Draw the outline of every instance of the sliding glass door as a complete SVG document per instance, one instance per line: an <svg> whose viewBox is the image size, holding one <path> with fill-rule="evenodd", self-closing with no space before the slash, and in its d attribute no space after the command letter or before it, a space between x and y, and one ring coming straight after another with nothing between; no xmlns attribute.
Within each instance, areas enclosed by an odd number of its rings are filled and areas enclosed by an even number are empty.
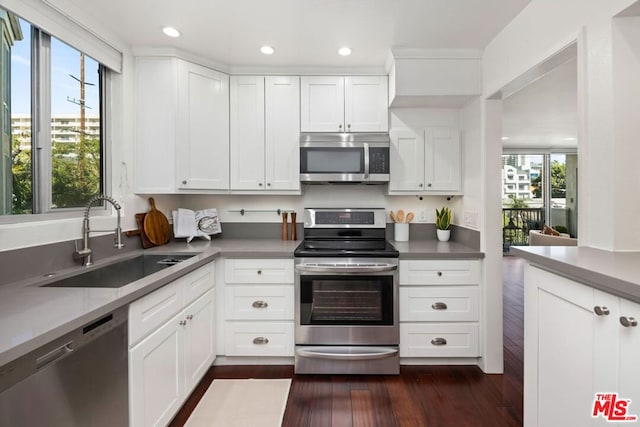
<svg viewBox="0 0 640 427"><path fill-rule="evenodd" d="M503 242L505 249L512 245L528 245L528 231L532 229L541 229L545 224L561 232L568 233L577 238L577 155L573 153L513 153L505 152L503 155L502 180L503 228Z"/></svg>

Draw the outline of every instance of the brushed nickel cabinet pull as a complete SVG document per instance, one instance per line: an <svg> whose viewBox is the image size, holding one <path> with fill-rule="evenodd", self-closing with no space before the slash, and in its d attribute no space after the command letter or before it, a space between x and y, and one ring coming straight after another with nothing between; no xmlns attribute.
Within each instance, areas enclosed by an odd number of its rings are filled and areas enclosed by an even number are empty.
<svg viewBox="0 0 640 427"><path fill-rule="evenodd" d="M260 275L262 274L262 270L257 270L257 274Z"/></svg>
<svg viewBox="0 0 640 427"><path fill-rule="evenodd" d="M187 315L186 318L188 320L192 320L194 316L190 314L191 315Z"/></svg>
<svg viewBox="0 0 640 427"><path fill-rule="evenodd" d="M438 271L437 274L440 278L443 274L441 271Z"/></svg>
<svg viewBox="0 0 640 427"><path fill-rule="evenodd" d="M268 307L268 303L266 301L262 301L258 300L253 302L252 307L257 308L266 308Z"/></svg>
<svg viewBox="0 0 640 427"><path fill-rule="evenodd" d="M253 339L253 344L262 345L267 344L269 343L269 339L265 337L257 337Z"/></svg>
<svg viewBox="0 0 640 427"><path fill-rule="evenodd" d="M185 321L187 320L181 320L179 323L180 326L185 326L187 322Z"/></svg>
<svg viewBox="0 0 640 427"><path fill-rule="evenodd" d="M594 309L595 314L599 316L605 316L610 314L610 312L608 308L606 307L595 306Z"/></svg>
<svg viewBox="0 0 640 427"><path fill-rule="evenodd" d="M442 346L447 344L447 342L445 338L439 337L440 338L435 338L431 340L431 344L435 346Z"/></svg>
<svg viewBox="0 0 640 427"><path fill-rule="evenodd" d="M638 323L638 321L633 317L621 316L619 319L621 325L625 327L637 327Z"/></svg>
<svg viewBox="0 0 640 427"><path fill-rule="evenodd" d="M432 309L437 310L447 310L448 307L446 303L440 302L436 302L431 305Z"/></svg>

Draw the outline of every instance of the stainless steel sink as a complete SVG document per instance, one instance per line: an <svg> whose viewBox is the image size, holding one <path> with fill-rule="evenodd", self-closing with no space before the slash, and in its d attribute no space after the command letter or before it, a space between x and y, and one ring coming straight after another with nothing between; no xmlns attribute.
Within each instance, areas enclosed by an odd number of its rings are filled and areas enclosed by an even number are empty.
<svg viewBox="0 0 640 427"><path fill-rule="evenodd" d="M195 255L142 255L134 258L127 259L103 266L98 266L80 274L58 280L40 286L42 287L72 287L95 288L119 288L135 281L169 267L190 258Z"/></svg>

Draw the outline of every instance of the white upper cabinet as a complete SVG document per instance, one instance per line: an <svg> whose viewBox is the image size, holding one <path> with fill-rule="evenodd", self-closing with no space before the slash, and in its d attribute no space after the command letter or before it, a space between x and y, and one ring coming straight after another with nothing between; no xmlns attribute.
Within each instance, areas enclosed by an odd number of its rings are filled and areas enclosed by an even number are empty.
<svg viewBox="0 0 640 427"><path fill-rule="evenodd" d="M301 81L301 131L306 132L384 132L388 130L388 113L387 102L388 92L386 76L357 76L353 77L319 76L302 76Z"/></svg>
<svg viewBox="0 0 640 427"><path fill-rule="evenodd" d="M183 190L209 192L229 189L229 84L227 75L174 57L136 57L135 65L135 192L144 194L177 193Z"/></svg>
<svg viewBox="0 0 640 427"><path fill-rule="evenodd" d="M268 190L300 190L300 160L299 149L300 127L300 79L296 76L279 77L275 76L268 76L265 81L265 92L266 96L265 109L266 134L265 139L265 175Z"/></svg>
<svg viewBox="0 0 640 427"><path fill-rule="evenodd" d="M178 188L198 190L225 190L229 188L229 84L228 75L185 61L180 61L178 81L178 120L177 133L178 149L176 153Z"/></svg>
<svg viewBox="0 0 640 427"><path fill-rule="evenodd" d="M263 189L265 185L264 163L265 153L264 139L265 135L264 76L231 76L230 87L231 158L231 188L239 190L250 190Z"/></svg>
<svg viewBox="0 0 640 427"><path fill-rule="evenodd" d="M445 127L429 127L420 132L409 130L391 131L390 171L389 194L402 194L408 192L415 194L423 193L428 194L443 194L452 195L461 193L461 179L462 175L461 154L461 143L458 129Z"/></svg>
<svg viewBox="0 0 640 427"><path fill-rule="evenodd" d="M135 63L135 166L134 171L135 192L150 194L175 192L175 164L174 160L177 110L177 74L178 62L177 58L159 57L137 57Z"/></svg>
<svg viewBox="0 0 640 427"><path fill-rule="evenodd" d="M299 172L299 150L300 116L299 77L257 76L231 76L230 118L231 128L231 189L243 191L300 191Z"/></svg>
<svg viewBox="0 0 640 427"><path fill-rule="evenodd" d="M387 80L386 76L355 76L351 77L345 77L345 119L344 121L347 132L384 132L388 131L388 114L387 101L388 97Z"/></svg>

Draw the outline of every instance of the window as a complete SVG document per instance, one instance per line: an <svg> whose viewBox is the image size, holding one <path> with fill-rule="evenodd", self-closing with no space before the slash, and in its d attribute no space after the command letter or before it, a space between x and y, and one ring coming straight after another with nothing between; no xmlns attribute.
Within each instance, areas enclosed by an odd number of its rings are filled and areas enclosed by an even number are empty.
<svg viewBox="0 0 640 427"><path fill-rule="evenodd" d="M104 117L106 68L92 58L7 11L0 9L0 24L2 31L2 51L0 56L2 115L0 119L0 133L2 137L2 161L0 165L0 215L48 213L83 207L91 197L103 192L105 179L104 172Z"/></svg>

